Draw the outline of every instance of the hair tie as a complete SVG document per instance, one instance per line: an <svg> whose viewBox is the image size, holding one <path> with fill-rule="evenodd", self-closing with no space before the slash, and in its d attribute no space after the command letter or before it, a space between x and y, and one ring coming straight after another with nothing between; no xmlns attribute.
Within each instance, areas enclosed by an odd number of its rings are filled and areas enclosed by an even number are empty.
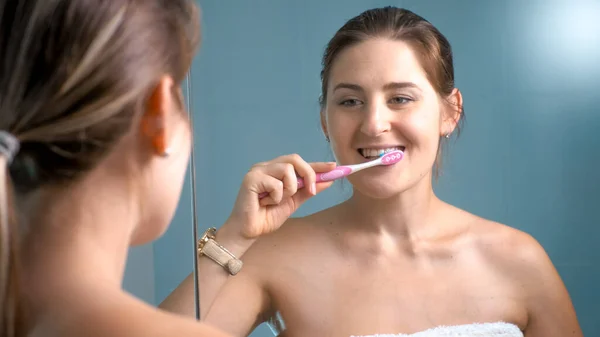
<svg viewBox="0 0 600 337"><path fill-rule="evenodd" d="M0 131L0 154L6 159L8 166L12 163L14 158L19 151L20 147L20 142L15 136L10 133L6 131Z"/></svg>

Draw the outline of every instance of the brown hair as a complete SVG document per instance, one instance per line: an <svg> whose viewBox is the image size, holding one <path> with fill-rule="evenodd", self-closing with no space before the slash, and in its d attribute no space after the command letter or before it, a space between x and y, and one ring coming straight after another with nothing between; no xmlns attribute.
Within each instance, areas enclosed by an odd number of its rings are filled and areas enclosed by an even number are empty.
<svg viewBox="0 0 600 337"><path fill-rule="evenodd" d="M322 109L326 107L329 80L331 68L339 53L349 47L372 38L387 38L406 42L415 50L421 64L427 75L429 81L440 97L447 98L452 92L455 87L453 59L451 45L444 35L426 19L406 9L389 6L368 10L346 22L336 33L327 45L323 56L321 73L322 91L319 101ZM439 157L441 150L442 138L440 138L440 146L438 146L438 159L436 159L436 174L440 166ZM461 115L459 123L464 122L463 106L457 107ZM460 124L457 124L457 133L460 133Z"/></svg>
<svg viewBox="0 0 600 337"><path fill-rule="evenodd" d="M45 185L54 185L72 182L94 167L130 129L161 77L167 74L179 82L184 79L199 42L198 12L192 0L22 0L16 1L0 0L0 130L12 134L20 143L20 150L11 163L7 157L0 160L0 242L0 335L9 337L26 335L22 311L19 307L18 276L18 228L12 194L13 187L16 199Z"/></svg>

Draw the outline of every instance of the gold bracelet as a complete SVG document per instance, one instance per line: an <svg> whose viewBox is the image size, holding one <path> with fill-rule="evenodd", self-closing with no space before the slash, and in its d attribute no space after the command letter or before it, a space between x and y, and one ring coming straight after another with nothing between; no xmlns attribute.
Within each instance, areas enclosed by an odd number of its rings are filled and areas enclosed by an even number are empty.
<svg viewBox="0 0 600 337"><path fill-rule="evenodd" d="M197 241L197 247L198 255L201 256L205 255L215 262L220 265L231 275L236 275L242 268L243 262L216 241L216 228L213 227L206 230L202 237Z"/></svg>

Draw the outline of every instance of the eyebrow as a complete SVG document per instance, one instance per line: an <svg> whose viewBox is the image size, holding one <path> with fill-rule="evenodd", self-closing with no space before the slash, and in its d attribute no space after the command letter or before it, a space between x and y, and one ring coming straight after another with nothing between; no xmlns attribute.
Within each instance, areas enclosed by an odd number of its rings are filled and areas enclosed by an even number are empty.
<svg viewBox="0 0 600 337"><path fill-rule="evenodd" d="M398 89L411 88L419 89L419 88L415 83L409 82L391 82L384 85L384 90ZM348 83L338 83L334 88L334 92L339 89L348 89L358 91L364 91L364 89L360 86L356 84Z"/></svg>

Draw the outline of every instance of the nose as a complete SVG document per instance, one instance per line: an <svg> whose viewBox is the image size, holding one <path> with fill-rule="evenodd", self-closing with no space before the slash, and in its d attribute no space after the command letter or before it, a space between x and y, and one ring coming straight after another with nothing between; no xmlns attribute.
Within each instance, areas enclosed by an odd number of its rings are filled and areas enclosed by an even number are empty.
<svg viewBox="0 0 600 337"><path fill-rule="evenodd" d="M389 122L390 115L388 110L386 106L378 102L374 102L364 106L365 111L364 111L362 124L361 127L361 132L370 137L375 137L380 135L386 132L390 131L390 120Z"/></svg>

